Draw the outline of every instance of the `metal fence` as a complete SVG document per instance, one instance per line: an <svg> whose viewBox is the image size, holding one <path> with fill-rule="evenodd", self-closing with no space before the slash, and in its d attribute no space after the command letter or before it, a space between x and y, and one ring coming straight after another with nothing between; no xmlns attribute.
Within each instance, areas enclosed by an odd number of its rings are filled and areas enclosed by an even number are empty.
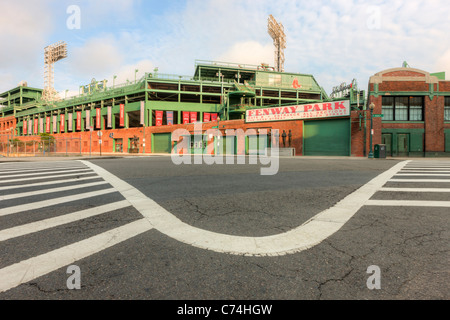
<svg viewBox="0 0 450 320"><path fill-rule="evenodd" d="M34 156L38 157L53 156L68 156L81 155L81 138L65 138L43 137L39 137L35 140L31 140L23 141L18 138L15 138L10 135L0 135L0 157L24 157L28 156L32 157Z"/></svg>

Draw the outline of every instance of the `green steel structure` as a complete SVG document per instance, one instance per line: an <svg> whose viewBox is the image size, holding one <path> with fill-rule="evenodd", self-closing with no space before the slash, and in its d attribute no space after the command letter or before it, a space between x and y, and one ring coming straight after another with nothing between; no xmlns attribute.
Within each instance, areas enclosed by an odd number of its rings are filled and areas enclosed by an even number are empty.
<svg viewBox="0 0 450 320"><path fill-rule="evenodd" d="M294 73L276 72L268 66L263 64L259 66L199 60L195 63L195 76L185 76L162 74L158 72L147 73L140 79L126 84L107 86L105 81L92 81L89 85L80 87L80 95L49 103L41 100L42 90L23 86L15 88L0 95L0 117L14 116L17 120L16 135L27 135L23 131L25 121L56 116L58 125L62 116L82 112L81 132L86 131L86 116L91 117L92 124L96 114L92 111L100 107L102 118L106 119L109 106L112 111L113 119L110 127L105 128L107 122L102 120L101 129L119 129L118 121L121 103L125 106L125 120L124 129L142 126L141 119L141 107L144 102L145 118L145 126L155 126L155 110L174 111L174 124L182 124L182 111L198 112L200 122L205 112L218 113L221 120L243 119L248 108L258 108L277 105L292 105L331 100L312 75ZM52 134L68 132L67 121L64 129L59 125L51 129Z"/></svg>

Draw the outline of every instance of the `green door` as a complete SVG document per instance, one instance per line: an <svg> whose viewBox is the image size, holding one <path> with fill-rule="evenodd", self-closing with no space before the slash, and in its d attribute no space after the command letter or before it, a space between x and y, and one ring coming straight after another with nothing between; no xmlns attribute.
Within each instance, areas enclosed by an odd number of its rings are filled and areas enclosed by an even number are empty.
<svg viewBox="0 0 450 320"><path fill-rule="evenodd" d="M267 135L249 135L247 138L247 154L252 155L264 155L266 154L266 150L269 146L268 144L269 140Z"/></svg>
<svg viewBox="0 0 450 320"><path fill-rule="evenodd" d="M450 131L445 131L445 152L450 152Z"/></svg>
<svg viewBox="0 0 450 320"><path fill-rule="evenodd" d="M221 154L226 155L235 155L236 153L236 147L235 136L224 136L220 139L221 143Z"/></svg>
<svg viewBox="0 0 450 320"><path fill-rule="evenodd" d="M390 133L388 134L382 134L382 144L386 145L386 156L392 156L392 134Z"/></svg>
<svg viewBox="0 0 450 320"><path fill-rule="evenodd" d="M403 157L409 156L409 134L398 134L398 156Z"/></svg>
<svg viewBox="0 0 450 320"><path fill-rule="evenodd" d="M114 152L119 153L123 153L123 139L114 139L113 153Z"/></svg>
<svg viewBox="0 0 450 320"><path fill-rule="evenodd" d="M153 137L153 141L152 152L155 153L171 153L171 133L162 133L158 134L154 134Z"/></svg>
<svg viewBox="0 0 450 320"><path fill-rule="evenodd" d="M303 155L307 156L350 156L350 119L337 119L333 120L322 120L304 121Z"/></svg>
<svg viewBox="0 0 450 320"><path fill-rule="evenodd" d="M199 140L199 137L196 138L194 135L191 135L190 138L190 142L191 146L190 153L193 154L200 154L200 155L205 153L207 146L207 145L204 140L204 139L203 135Z"/></svg>

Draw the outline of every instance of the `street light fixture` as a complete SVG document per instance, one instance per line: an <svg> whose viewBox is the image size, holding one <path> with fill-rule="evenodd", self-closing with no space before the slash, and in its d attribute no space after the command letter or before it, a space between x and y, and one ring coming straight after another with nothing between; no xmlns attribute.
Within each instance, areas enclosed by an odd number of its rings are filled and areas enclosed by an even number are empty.
<svg viewBox="0 0 450 320"><path fill-rule="evenodd" d="M373 147L373 113L375 106L376 105L372 102L369 106L370 112L370 146L369 159L373 159L374 158Z"/></svg>

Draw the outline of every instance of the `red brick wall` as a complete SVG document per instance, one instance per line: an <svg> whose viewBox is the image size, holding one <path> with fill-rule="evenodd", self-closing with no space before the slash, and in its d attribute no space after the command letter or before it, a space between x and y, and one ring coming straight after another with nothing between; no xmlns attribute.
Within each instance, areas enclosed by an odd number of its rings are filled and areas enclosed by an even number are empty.
<svg viewBox="0 0 450 320"><path fill-rule="evenodd" d="M283 147L281 135L285 129L287 135L291 129L292 133L292 147L296 149L296 155L302 155L303 149L303 121L270 122L266 123L245 124L244 120L234 120L232 121L220 121L220 130L224 136L226 129L241 129L245 131L248 129L278 129L280 134L280 147ZM65 138L77 138L77 140L68 140L69 148L68 153L80 153L80 147L78 139L81 138L81 152L86 154L90 152L95 153L100 153L99 138L96 131L92 132L82 132L58 134L51 134L61 145L58 150L65 153ZM143 149L144 127L136 128L108 130L103 130L102 138L103 143L101 147L103 153L113 153L113 139L123 139L123 145L124 153L127 153L128 139L132 138L136 135L139 139L139 152L142 153ZM185 129L193 134L194 130L194 124L154 127L145 127L145 152L150 154L152 149L151 142L152 133L161 133L172 132L177 129ZM40 137L35 136L19 137L20 141L40 141ZM204 123L202 127L203 132L218 125L216 121L209 123ZM288 138L286 138L286 147L288 147ZM113 134L113 138L110 138L110 134Z"/></svg>
<svg viewBox="0 0 450 320"><path fill-rule="evenodd" d="M425 152L445 152L445 139L444 128L450 128L450 124L444 124L444 96L434 96L432 100L427 96L425 96L424 103L424 123L381 123L381 118L374 118L374 144L381 143L381 129L398 129L402 128L407 129L425 129ZM401 91L408 91L429 92L430 88L428 83L424 81L385 81L379 84L379 91L384 91L391 92L394 97L396 92ZM397 71L383 74L383 77L407 77L423 77L423 74L411 71ZM381 113L382 99L381 95L377 98L370 95L368 105L373 101L376 107L373 113ZM450 81L439 81L439 92L450 92ZM373 93L374 84L369 84L369 90ZM437 92L437 85L434 85L434 91Z"/></svg>
<svg viewBox="0 0 450 320"><path fill-rule="evenodd" d="M445 152L444 117L444 97L441 96L437 97L435 96L432 101L427 97L425 97L425 146L426 152Z"/></svg>
<svg viewBox="0 0 450 320"><path fill-rule="evenodd" d="M10 128L11 129L12 127L14 131L16 127L16 120L14 116L12 116L8 117L0 118L0 134L10 134L11 132Z"/></svg>
<svg viewBox="0 0 450 320"><path fill-rule="evenodd" d="M352 111L351 116L351 155L357 157L362 157L367 155L369 149L365 149L365 142L368 136L369 132L365 126L367 126L367 119L369 119L366 111ZM361 121L360 120L360 115L362 116ZM366 125L364 124L366 120Z"/></svg>
<svg viewBox="0 0 450 320"><path fill-rule="evenodd" d="M379 91L415 91L428 92L429 90L429 86L428 84L424 82L412 81L406 81L402 82L396 81L388 81L379 84Z"/></svg>
<svg viewBox="0 0 450 320"><path fill-rule="evenodd" d="M399 70L401 71L396 71L385 73L381 76L386 77L425 77L425 74L414 71L406 70Z"/></svg>
<svg viewBox="0 0 450 320"><path fill-rule="evenodd" d="M440 81L439 84L439 90L442 92L448 92L450 97L450 81Z"/></svg>

